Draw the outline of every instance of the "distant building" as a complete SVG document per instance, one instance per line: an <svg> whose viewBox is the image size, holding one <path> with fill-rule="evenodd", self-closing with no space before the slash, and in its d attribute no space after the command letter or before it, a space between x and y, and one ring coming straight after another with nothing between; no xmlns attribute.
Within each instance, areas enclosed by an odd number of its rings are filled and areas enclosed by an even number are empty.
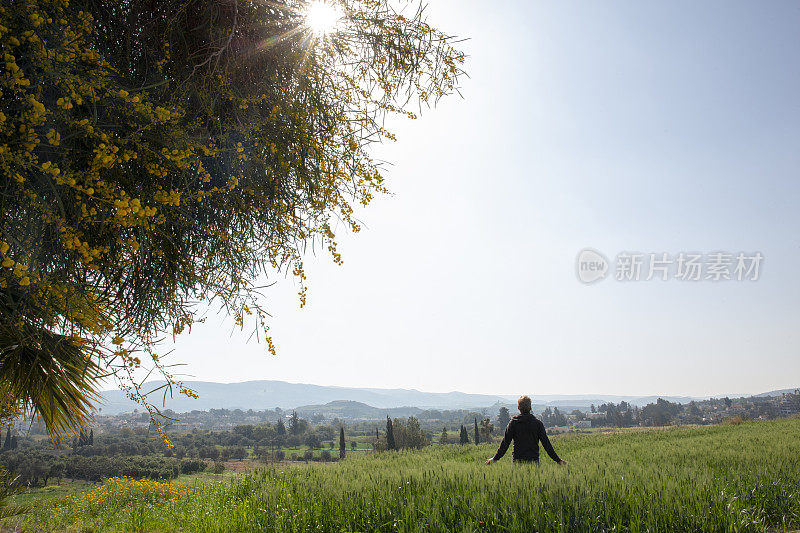
<svg viewBox="0 0 800 533"><path fill-rule="evenodd" d="M782 415L791 415L800 413L800 390L795 390L794 393L784 393L781 397L779 405L779 410Z"/></svg>
<svg viewBox="0 0 800 533"><path fill-rule="evenodd" d="M583 420L579 421L576 421L574 425L576 429L577 428L591 428L592 424L591 420Z"/></svg>

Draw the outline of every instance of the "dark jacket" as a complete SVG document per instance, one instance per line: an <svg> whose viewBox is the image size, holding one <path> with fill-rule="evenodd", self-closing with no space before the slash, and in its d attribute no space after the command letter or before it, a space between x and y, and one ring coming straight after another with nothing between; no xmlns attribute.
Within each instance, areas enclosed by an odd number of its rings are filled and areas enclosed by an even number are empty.
<svg viewBox="0 0 800 533"><path fill-rule="evenodd" d="M514 416L509 423L506 429L503 441L493 459L498 461L506 452L513 439L514 445L512 455L514 461L539 461L539 444L540 440L545 450L554 461L559 462L560 458L553 449L545 430L543 423L531 413Z"/></svg>

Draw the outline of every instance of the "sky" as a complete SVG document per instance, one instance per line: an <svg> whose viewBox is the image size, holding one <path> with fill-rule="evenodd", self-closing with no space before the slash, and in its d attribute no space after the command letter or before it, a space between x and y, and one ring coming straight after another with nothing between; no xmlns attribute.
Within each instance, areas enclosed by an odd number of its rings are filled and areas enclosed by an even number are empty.
<svg viewBox="0 0 800 533"><path fill-rule="evenodd" d="M337 266L324 254L307 256L308 305L300 310L294 279L282 277L265 295L278 356L233 327L233 320L209 312L206 321L163 348L187 379L224 382L270 379L312 384L505 394L725 395L757 393L800 385L800 276L800 183L796 176L800 167L800 4L789 2L567 2L430 0L427 21L446 32L469 39L460 45L468 55L460 97L449 97L414 121L392 121L398 141L380 146L374 154L392 163L384 169L391 192L358 213L366 229L339 238L345 264ZM760 252L763 257L757 281L617 281L614 272L593 284L578 281L575 258L584 247L599 250L612 264L618 253Z"/></svg>

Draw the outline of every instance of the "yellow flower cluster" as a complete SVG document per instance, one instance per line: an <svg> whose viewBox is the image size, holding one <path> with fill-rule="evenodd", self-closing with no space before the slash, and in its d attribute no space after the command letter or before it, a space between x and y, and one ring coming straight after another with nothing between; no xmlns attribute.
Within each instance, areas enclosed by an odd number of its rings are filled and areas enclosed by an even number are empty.
<svg viewBox="0 0 800 533"><path fill-rule="evenodd" d="M184 395L190 398L198 398L199 396L194 390L187 387L182 384L184 383L179 382L178 385L179 389L179 393Z"/></svg>
<svg viewBox="0 0 800 533"><path fill-rule="evenodd" d="M143 503L157 503L172 499L189 497L194 494L194 489L181 484L175 484L167 482L142 479L138 480L127 477L113 477L108 479L100 486L92 490L73 497L73 501L80 504L102 507L111 506L115 507L128 504Z"/></svg>

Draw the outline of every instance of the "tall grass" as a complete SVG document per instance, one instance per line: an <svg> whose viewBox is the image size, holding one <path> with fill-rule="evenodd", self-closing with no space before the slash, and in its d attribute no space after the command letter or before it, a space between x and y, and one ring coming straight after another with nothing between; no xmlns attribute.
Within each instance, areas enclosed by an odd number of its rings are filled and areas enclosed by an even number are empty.
<svg viewBox="0 0 800 533"><path fill-rule="evenodd" d="M494 451L490 446L444 446L416 452L391 453L348 459L338 464L283 469L274 467L221 483L209 483L171 498L153 499L110 498L104 506L91 505L78 498L68 499L47 514L23 518L19 524L30 529L116 530L257 531L297 532L304 531L670 531L723 532L783 530L800 525L800 419L698 428L682 428L554 438L556 449L570 464L561 468L544 457L541 465L513 465L509 458L488 467L481 463Z"/></svg>

